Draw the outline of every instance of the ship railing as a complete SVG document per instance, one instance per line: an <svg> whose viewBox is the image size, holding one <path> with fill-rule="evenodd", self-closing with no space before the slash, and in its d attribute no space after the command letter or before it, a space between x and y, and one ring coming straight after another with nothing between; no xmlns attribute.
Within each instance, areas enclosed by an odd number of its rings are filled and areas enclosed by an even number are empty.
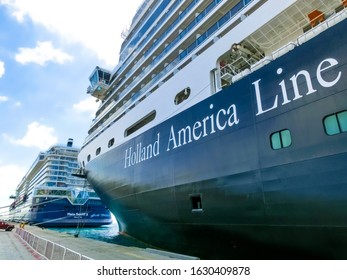
<svg viewBox="0 0 347 280"><path fill-rule="evenodd" d="M337 13L333 14L322 22L308 31L306 32L297 39L297 43L300 45L311 39L332 26L343 20L347 17L347 9L343 9L343 10Z"/></svg>
<svg viewBox="0 0 347 280"><path fill-rule="evenodd" d="M150 79L150 82L145 85L129 99L126 101L126 95L134 89L138 82L132 81L114 100L117 103L113 103L111 107L107 107L108 110L102 109L102 113L94 119L91 129L88 131L88 135L82 148L92 141L112 124L115 122L132 108L134 104L138 103L138 99L146 97L152 93L162 82L158 82L162 77L165 82L165 77L172 69L177 68L173 71L173 75L179 69L178 65L183 63L185 58L189 54L187 49L178 55L173 61L166 65L162 71ZM237 14L252 1L248 1L246 5L240 4L244 2L240 1L230 12L229 18L220 25L219 28L223 27L225 23L232 19L235 19ZM201 44L213 36L219 29L212 31L209 30L205 32L209 36L199 36L204 38L202 41L196 40L194 48L189 47L189 53L193 52L198 47L203 45ZM151 69L152 65L156 63L164 57L169 51L167 48L163 53L157 56L145 69ZM144 69L138 78L142 78L148 72ZM116 92L117 88L114 88L109 95L110 97ZM108 113L112 113L112 117L107 118ZM116 108L116 112L113 112L113 108ZM117 104L122 104L119 108Z"/></svg>
<svg viewBox="0 0 347 280"><path fill-rule="evenodd" d="M253 72L264 66L269 63L273 60L273 56L272 55L270 56L266 56L260 60L250 66L252 67L250 68L251 72Z"/></svg>
<svg viewBox="0 0 347 280"><path fill-rule="evenodd" d="M241 71L241 72L237 74L232 77L232 82L234 83L239 80L246 76L250 73L251 73L251 70L248 68L245 69Z"/></svg>
<svg viewBox="0 0 347 280"><path fill-rule="evenodd" d="M239 72L237 70L232 64L228 63L224 65L222 62L220 69L221 78L230 82L231 82L231 78Z"/></svg>
<svg viewBox="0 0 347 280"><path fill-rule="evenodd" d="M125 95L121 94L115 101L119 104L123 102L121 106L117 108L117 113L112 115L112 118L108 118L98 126L97 125L104 116L112 111L115 105L108 107L107 111L95 119L91 129L89 130L89 134L86 139L85 143L82 148L84 147L105 130L121 116L128 111L131 106L136 103L134 99L138 99L142 96L151 94L150 87L155 87L155 83L162 77L170 71L166 70L171 70L181 62L181 58L177 58L171 63L158 75L131 97L133 98L124 101ZM234 82L244 77L251 72L257 70L271 61L281 56L291 50L296 46L303 43L317 35L327 28L321 26L323 25L331 26L346 18L346 9L329 17L323 22L319 24L296 39L295 42L291 42L283 47L275 51L270 55L251 65L250 66L251 71L246 70L241 74L236 74L237 78L229 72L225 77L228 82ZM138 82L130 83L126 88L132 87ZM128 93L129 91L124 92Z"/></svg>
<svg viewBox="0 0 347 280"><path fill-rule="evenodd" d="M321 23L312 29L306 32L297 39L298 43L299 44L301 45L302 44L316 36L328 28L328 25L326 21Z"/></svg>
<svg viewBox="0 0 347 280"><path fill-rule="evenodd" d="M186 49L182 51L174 61L170 62L174 65L178 64L178 62L183 61L185 57L199 46L205 41L209 38L220 28L227 22L232 19L245 7L253 1L248 1L244 2L239 0L239 3L230 10L228 14L228 19L220 19L220 24L217 30L213 30L212 31L213 27L209 28L212 30L208 30L202 35L190 46ZM184 36L182 36L183 32L177 37L168 46L149 63L146 68L142 70L138 77L138 78L142 79L154 65L157 65L160 60L161 60L170 53L174 45L177 45L178 42L181 41ZM122 98L124 93L126 94L138 83L133 81L128 85L126 85L122 92L117 99L118 100ZM138 68L134 67L126 73L125 78L130 77L133 72ZM114 88L108 95L110 99L119 88L114 86ZM152 87L158 80L151 80L148 85L148 87ZM159 72L163 76L168 72L166 67ZM202 20L209 13L207 13L199 20ZM100 110L104 111L105 109L100 107L99 111ZM197 25L198 21L193 25ZM213 5L217 5L217 1L216 3Z"/></svg>
<svg viewBox="0 0 347 280"><path fill-rule="evenodd" d="M259 69L274 60L293 50L296 46L301 45L313 38L322 32L336 24L341 21L347 18L347 8L337 13L333 14L322 22L317 25L300 36L295 40L290 42L285 45L274 51L269 55L263 58L250 66L250 70L246 69L241 72L236 74L231 77L231 80L233 83L241 79L250 73L255 71ZM223 73L221 67L221 74L226 72L224 69Z"/></svg>
<svg viewBox="0 0 347 280"><path fill-rule="evenodd" d="M15 233L41 257L41 259L52 260L93 260L86 256L72 250L56 243L43 238L33 234L27 231L22 228L16 228Z"/></svg>
<svg viewBox="0 0 347 280"><path fill-rule="evenodd" d="M298 45L294 42L290 42L285 45L276 50L277 51L272 52L271 56L272 60L278 59L277 58L282 56L295 48Z"/></svg>

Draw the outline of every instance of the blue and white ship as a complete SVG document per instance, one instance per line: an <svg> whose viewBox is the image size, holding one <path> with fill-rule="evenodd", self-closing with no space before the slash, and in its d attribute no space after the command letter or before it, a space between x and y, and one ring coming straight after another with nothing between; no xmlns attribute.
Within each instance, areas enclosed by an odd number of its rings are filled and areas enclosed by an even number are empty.
<svg viewBox="0 0 347 280"><path fill-rule="evenodd" d="M347 19L347 0L163 0L157 1L145 0L141 5L132 21L131 27L125 32L118 65L111 71L97 66L92 74L87 92L101 101L79 156L79 161L89 182L106 205L115 215L121 231L159 248L207 259L236 258L258 259L279 258L347 259Z"/></svg>
<svg viewBox="0 0 347 280"><path fill-rule="evenodd" d="M78 174L79 167L77 160L79 149L73 146L73 140L69 139L66 145L55 145L51 147L45 152L40 153L16 189L16 194L12 197L16 200L10 205L9 219L14 221L27 223L42 227L98 227L103 225L107 225L112 223L111 211L103 204L95 192L86 181L85 179L74 176L73 174Z"/></svg>

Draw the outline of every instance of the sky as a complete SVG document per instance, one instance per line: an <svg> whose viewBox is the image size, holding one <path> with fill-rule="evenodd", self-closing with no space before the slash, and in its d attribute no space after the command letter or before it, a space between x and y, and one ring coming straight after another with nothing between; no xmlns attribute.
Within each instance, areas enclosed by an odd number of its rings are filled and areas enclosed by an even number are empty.
<svg viewBox="0 0 347 280"><path fill-rule="evenodd" d="M0 0L0 216L11 202L9 196L15 193L16 188L40 152L45 151L54 144L67 142L68 138L73 138L75 147L81 147L98 105L86 92L89 82L89 77L96 65L112 70L118 64L118 55L122 41L121 32L129 28L133 16L143 0L116 1L111 0Z"/></svg>

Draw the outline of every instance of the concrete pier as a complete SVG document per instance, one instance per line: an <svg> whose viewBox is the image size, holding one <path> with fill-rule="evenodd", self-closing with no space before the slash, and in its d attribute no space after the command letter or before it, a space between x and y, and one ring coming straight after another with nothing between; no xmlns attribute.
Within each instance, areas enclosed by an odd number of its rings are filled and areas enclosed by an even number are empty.
<svg viewBox="0 0 347 280"><path fill-rule="evenodd" d="M14 231L5 231L1 230L0 233L0 260L31 260L40 259L30 247L23 241L21 239Z"/></svg>
<svg viewBox="0 0 347 280"><path fill-rule="evenodd" d="M43 229L38 227L26 225L22 229L18 224L12 232L0 232L0 259L5 260L22 260L45 259L62 260L66 259L71 260L75 259L110 260L158 260L189 259L198 259L193 257L157 250L123 246L104 242L88 238L78 237L77 238L70 234L62 233L47 229Z"/></svg>

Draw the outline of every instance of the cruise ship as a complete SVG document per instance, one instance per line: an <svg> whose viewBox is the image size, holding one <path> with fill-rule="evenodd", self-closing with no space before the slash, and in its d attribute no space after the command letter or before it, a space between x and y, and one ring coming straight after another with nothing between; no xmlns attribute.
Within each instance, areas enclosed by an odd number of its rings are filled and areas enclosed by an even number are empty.
<svg viewBox="0 0 347 280"><path fill-rule="evenodd" d="M77 158L79 149L73 146L73 139L70 138L65 146L58 144L52 146L45 152L40 153L16 189L16 193L12 197L15 201L10 205L9 214L9 219L18 222L22 222L41 227L98 227L112 223L111 211L103 204L98 196L85 179L73 175L78 173L79 168Z"/></svg>
<svg viewBox="0 0 347 280"><path fill-rule="evenodd" d="M122 33L124 40L121 47L118 64L110 70L98 66L92 72L87 93L95 97L100 104L79 154L79 161L85 176L102 200L114 214L122 232L161 249L208 259L347 259L347 19L347 0L148 0L142 2L133 19L130 28Z"/></svg>

